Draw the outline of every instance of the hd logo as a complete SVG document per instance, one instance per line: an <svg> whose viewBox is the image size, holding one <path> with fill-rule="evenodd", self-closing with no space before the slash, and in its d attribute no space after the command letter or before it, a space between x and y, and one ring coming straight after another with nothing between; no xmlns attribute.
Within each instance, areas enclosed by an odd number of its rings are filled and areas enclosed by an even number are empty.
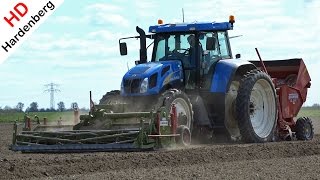
<svg viewBox="0 0 320 180"><path fill-rule="evenodd" d="M4 0L0 2L0 50L0 64L6 60L40 25L42 23L63 3L63 0L44 0L30 1Z"/></svg>

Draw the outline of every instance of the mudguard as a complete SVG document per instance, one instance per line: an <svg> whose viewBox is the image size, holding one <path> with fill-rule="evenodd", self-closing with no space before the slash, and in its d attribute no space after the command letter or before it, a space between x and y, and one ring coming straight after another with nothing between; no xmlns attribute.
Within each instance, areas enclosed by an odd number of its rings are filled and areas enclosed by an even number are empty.
<svg viewBox="0 0 320 180"><path fill-rule="evenodd" d="M212 93L225 93L228 91L230 84L233 79L238 68L242 66L249 66L249 69L253 69L256 68L253 64L248 61L239 59L228 59L224 60L220 60L216 65L213 77L211 82L210 91Z"/></svg>
<svg viewBox="0 0 320 180"><path fill-rule="evenodd" d="M211 127L220 129L221 132L227 133L227 129L225 127L225 110L226 106L225 103L225 99L229 89L231 83L234 79L237 73L242 74L246 72L256 68L257 67L248 61L239 59L228 59L224 60L221 60L216 63L213 73L210 85L208 91L202 91L202 95L208 114L210 121Z"/></svg>

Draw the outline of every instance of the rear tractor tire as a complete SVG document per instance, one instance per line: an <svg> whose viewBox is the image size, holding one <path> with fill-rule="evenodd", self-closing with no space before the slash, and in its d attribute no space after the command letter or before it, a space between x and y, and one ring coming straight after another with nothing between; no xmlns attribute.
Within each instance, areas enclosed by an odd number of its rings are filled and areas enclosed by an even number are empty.
<svg viewBox="0 0 320 180"><path fill-rule="evenodd" d="M303 140L307 141L308 140L312 140L314 135L314 130L312 122L310 118L306 117L301 117L297 119L295 128L296 134L296 138L299 140Z"/></svg>
<svg viewBox="0 0 320 180"><path fill-rule="evenodd" d="M241 136L242 141L250 143L256 143L269 142L273 140L274 135L276 127L277 115L277 109L275 88L271 79L267 74L256 69L250 71L241 79L239 88L236 100L236 115Z"/></svg>

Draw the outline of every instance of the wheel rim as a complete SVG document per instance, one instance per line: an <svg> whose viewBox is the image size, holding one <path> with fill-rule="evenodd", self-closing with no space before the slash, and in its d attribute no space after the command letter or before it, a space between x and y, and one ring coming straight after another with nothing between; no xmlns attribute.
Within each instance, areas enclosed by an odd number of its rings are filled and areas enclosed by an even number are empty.
<svg viewBox="0 0 320 180"><path fill-rule="evenodd" d="M236 139L240 137L241 136L240 133L238 125L238 121L236 120L235 113L235 102L238 92L237 94L239 87L239 82L237 81L232 81L232 84L231 82L230 87L225 99L225 125L231 137Z"/></svg>
<svg viewBox="0 0 320 180"><path fill-rule="evenodd" d="M311 126L308 122L306 125L305 123L304 132L306 138L310 138L312 133Z"/></svg>
<svg viewBox="0 0 320 180"><path fill-rule="evenodd" d="M261 138L265 138L269 136L272 130L275 123L276 117L276 108L275 110L276 105L274 96L274 92L273 88L267 80L261 79L255 83L255 84L251 92L249 108L250 118L252 126L253 129L257 136Z"/></svg>
<svg viewBox="0 0 320 180"><path fill-rule="evenodd" d="M184 99L180 98L176 98L172 103L173 104L175 104L177 114L178 118L178 127L180 125L184 125L188 127L190 130L191 118L192 120L191 113L189 105ZM184 119L182 118L186 119L186 121L185 123L181 123L179 120L180 119Z"/></svg>
<svg viewBox="0 0 320 180"><path fill-rule="evenodd" d="M191 143L190 140L190 132L186 129L184 129L183 134L183 142L186 144L190 144Z"/></svg>

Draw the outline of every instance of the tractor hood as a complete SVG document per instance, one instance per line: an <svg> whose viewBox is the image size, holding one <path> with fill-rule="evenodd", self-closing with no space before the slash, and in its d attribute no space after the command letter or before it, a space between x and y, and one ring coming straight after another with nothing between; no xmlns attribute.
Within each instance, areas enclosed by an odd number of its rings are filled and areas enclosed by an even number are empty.
<svg viewBox="0 0 320 180"><path fill-rule="evenodd" d="M150 63L140 64L138 65L129 70L127 74L130 75L135 75L142 74L148 72L152 72L157 69L161 68L163 65L163 63L155 62L148 62Z"/></svg>
<svg viewBox="0 0 320 180"><path fill-rule="evenodd" d="M166 60L168 61L150 62L137 65L129 70L124 76L122 82L121 88L122 95L126 95L131 94L129 95L137 94L142 95L151 94L155 94L159 92L163 86L169 83L173 80L179 80L183 81L182 65L181 61L177 60ZM145 85L143 84L147 84L147 91L139 91Z"/></svg>
<svg viewBox="0 0 320 180"><path fill-rule="evenodd" d="M161 72L163 68L167 67L166 70L169 67L175 69L179 69L177 68L182 67L181 62L176 60L168 60L168 61L150 62L142 64L137 65L129 70L125 75L124 78L134 78L138 77L141 78L145 78L157 72Z"/></svg>

